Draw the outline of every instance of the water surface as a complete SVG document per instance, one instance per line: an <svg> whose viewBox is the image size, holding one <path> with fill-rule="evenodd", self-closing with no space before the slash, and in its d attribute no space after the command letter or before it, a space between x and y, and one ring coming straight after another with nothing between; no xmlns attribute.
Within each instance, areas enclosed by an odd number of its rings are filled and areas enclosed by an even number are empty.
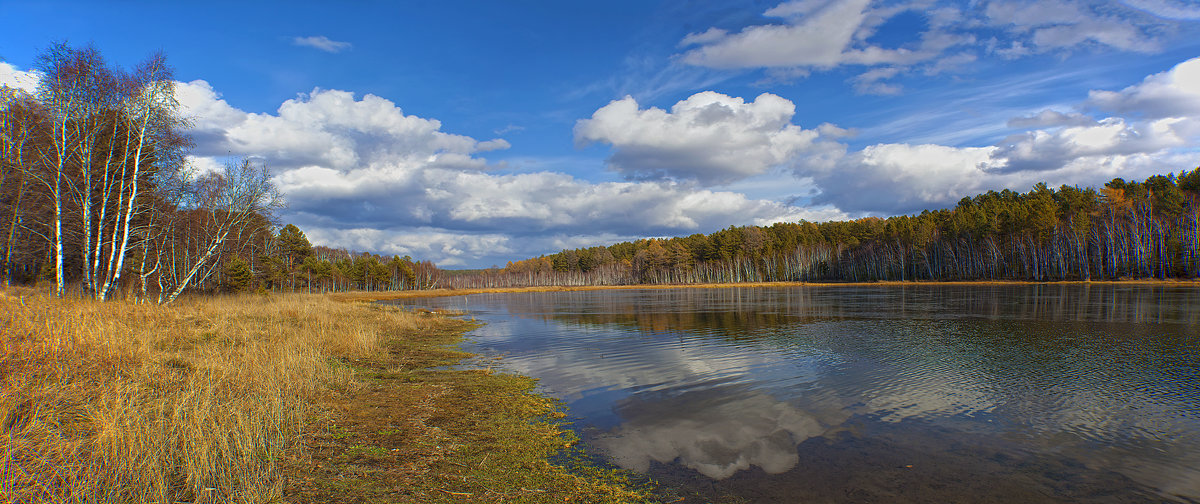
<svg viewBox="0 0 1200 504"><path fill-rule="evenodd" d="M544 392L565 400L588 449L614 464L647 474L690 495L689 501L812 502L1200 502L1200 294L1188 287L1036 285L1028 286L830 286L771 288L667 289L489 294L408 302L467 311L488 324L469 334L468 351L501 358L501 367L540 379Z"/></svg>

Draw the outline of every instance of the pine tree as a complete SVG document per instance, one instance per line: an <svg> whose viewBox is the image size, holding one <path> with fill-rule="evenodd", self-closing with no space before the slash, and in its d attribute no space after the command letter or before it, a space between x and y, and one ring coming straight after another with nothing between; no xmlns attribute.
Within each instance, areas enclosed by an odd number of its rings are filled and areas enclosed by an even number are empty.
<svg viewBox="0 0 1200 504"><path fill-rule="evenodd" d="M254 275L247 263L239 257L234 256L225 267L224 290L235 293L243 292L249 289L254 279Z"/></svg>

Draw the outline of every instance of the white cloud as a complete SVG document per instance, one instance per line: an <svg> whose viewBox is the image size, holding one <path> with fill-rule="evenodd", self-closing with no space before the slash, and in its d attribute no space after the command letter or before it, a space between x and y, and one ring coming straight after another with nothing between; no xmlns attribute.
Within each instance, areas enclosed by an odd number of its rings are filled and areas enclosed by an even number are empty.
<svg viewBox="0 0 1200 504"><path fill-rule="evenodd" d="M822 435L830 428L812 414L763 394L743 392L740 398L722 401L690 401L686 399L675 399L622 408L623 412L633 411L636 416L627 420L613 431L598 438L595 442L613 462L625 469L641 472L648 471L651 461L663 463L676 462L715 479L725 479L739 471L755 466L770 474L780 474L794 467L800 461L796 446L809 438Z"/></svg>
<svg viewBox="0 0 1200 504"><path fill-rule="evenodd" d="M902 88L885 80L919 71L928 76L969 70L981 56L992 55L1009 60L1041 53L1103 48L1148 53L1160 51L1166 40L1182 32L1182 21L1200 19L1200 8L1173 0L1129 0L1120 4L1090 0L990 0L968 8L938 0L893 4L879 0L799 0L781 3L762 14L771 20L732 31L717 27L685 36L678 45L685 49L677 58L685 64L718 69L761 68L771 79L793 79L807 76L812 71L828 70L850 65L869 68L853 81L859 94L898 94ZM925 25L915 28L888 24L901 13L919 13ZM873 77L870 69L888 69L888 77Z"/></svg>
<svg viewBox="0 0 1200 504"><path fill-rule="evenodd" d="M783 23L751 25L736 33L717 28L686 36L679 46L698 46L684 52L679 59L686 64L714 68L764 68L772 79L788 80L807 76L812 69L825 70L847 65L874 67L853 80L857 91L863 94L899 94L902 87L884 81L918 67L928 67L926 73L933 74L953 70L974 60L962 52L949 57L943 55L950 49L975 43L975 35L958 33L964 22L962 12L954 8L932 9L930 3L886 5L868 0L833 1L829 0L799 0L780 4L764 12L764 16L783 19ZM917 33L906 33L912 40L886 47L872 42L873 38L893 17L909 11L920 12L927 19L927 28Z"/></svg>
<svg viewBox="0 0 1200 504"><path fill-rule="evenodd" d="M1103 110L1152 118L1188 116L1200 116L1200 58L1194 58L1177 65L1168 71L1146 77L1143 82L1128 87L1120 91L1095 90L1089 93L1088 104Z"/></svg>
<svg viewBox="0 0 1200 504"><path fill-rule="evenodd" d="M1025 190L1040 181L1053 187L1061 184L1098 186L1115 177L1139 179L1196 165L1196 156L1174 152L1175 147L1190 145L1186 138L1195 138L1200 132L1194 122L1178 119L1163 119L1148 123L1129 124L1119 119L1105 119L1091 126L1068 126L1055 129L1035 130L1013 136L999 146L977 147L955 147L932 144L875 144L854 152L838 151L831 142L824 142L830 149L826 156L807 160L797 166L796 175L812 178L820 192L813 198L813 202L828 204L849 213L865 212L888 215L952 206L960 199L992 190L1010 189Z"/></svg>
<svg viewBox="0 0 1200 504"><path fill-rule="evenodd" d="M37 72L19 70L8 63L0 62L0 85L22 90L32 95L36 93L40 77Z"/></svg>
<svg viewBox="0 0 1200 504"><path fill-rule="evenodd" d="M1031 27L1055 25L1060 24L1072 24L1085 20L1088 16L1080 6L1074 2L1063 0L1047 0L1043 1L991 1L986 6L986 14L991 21L996 24L1009 24L1021 29L1027 29Z"/></svg>
<svg viewBox="0 0 1200 504"><path fill-rule="evenodd" d="M317 226L304 226L305 234L314 244L349 248L355 250L367 250L386 255L410 256L419 260L435 258L440 266L459 266L468 264L477 258L512 253L510 237L500 233L456 233L434 228L418 228L407 230L392 230L369 228L350 228L342 229Z"/></svg>
<svg viewBox="0 0 1200 504"><path fill-rule="evenodd" d="M332 53L337 53L351 48L352 44L348 42L336 41L330 39L323 35L321 36L294 37L292 41L293 45L315 48L322 51Z"/></svg>
<svg viewBox="0 0 1200 504"><path fill-rule="evenodd" d="M793 166L796 176L810 179L819 192L813 198L813 202L829 204L845 212L904 213L953 205L959 199L986 191L1007 188L1023 190L1042 180L1053 186L1061 184L1100 185L1116 176L1135 180L1196 165L1195 146L1200 139L1200 58L1195 58L1119 91L1090 91L1087 101L1070 106L1038 111L1010 119L1006 125L1012 129L1029 129L1011 134L993 146L959 147L929 143L920 145L905 143L874 144L853 152L829 133L810 146ZM1119 113L1113 116L1096 118L1081 111L1091 108ZM878 70L886 76L887 68Z"/></svg>
<svg viewBox="0 0 1200 504"><path fill-rule="evenodd" d="M822 192L814 200L832 204L845 211L864 211L888 214L899 212L908 212L952 203L964 196L973 195L994 185L994 176L989 176L984 168L993 162L989 156L993 147L959 148L938 145L876 144L852 153L826 160L825 166L810 164L801 167L800 173L814 178Z"/></svg>
<svg viewBox="0 0 1200 504"><path fill-rule="evenodd" d="M927 75L935 75L948 72L954 72L959 70L976 61L978 58L974 53L962 52L941 58L925 69L924 73Z"/></svg>
<svg viewBox="0 0 1200 504"><path fill-rule="evenodd" d="M1107 118L1094 125L1066 127L1058 130L1036 130L1012 136L1005 140L993 154L993 158L1000 160L999 169L1007 171L1035 170L1040 171L1057 169L1078 158L1158 152L1170 148L1187 146L1189 140L1200 132L1200 122L1183 118L1165 118L1148 122L1131 124L1120 118Z"/></svg>
<svg viewBox="0 0 1200 504"><path fill-rule="evenodd" d="M735 192L698 189L694 183L665 181L592 183L550 171L498 175L480 153L510 147L505 139L483 141L442 131L440 121L408 115L392 102L370 94L360 97L345 91L319 89L283 103L276 113L247 113L229 105L205 82L196 81L179 85L180 102L197 127L193 165L202 170L226 156L254 156L264 159L290 205L284 218L303 227L317 243L431 258L444 265L465 264L520 248L522 254L535 255L548 250L527 250L533 245L553 246L546 238L587 230L588 235L637 236L706 232L732 224L775 221L824 214L828 209L808 212L771 201L755 200ZM740 126L763 129L742 134L749 140L780 138L745 151L771 161L788 158L782 141L800 141L790 136L816 136L787 124L793 110L789 101L767 96L748 104L727 97L723 99L751 121ZM710 119L719 123L726 116L715 108ZM523 235L518 248L510 239Z"/></svg>
<svg viewBox="0 0 1200 504"><path fill-rule="evenodd" d="M822 2L806 1L784 3L767 11L766 16L787 18L788 24L774 24L751 26L735 34L707 31L700 37L692 37L691 42L696 43L701 37L703 46L688 51L683 56L683 61L689 64L717 68L776 67L810 66L828 69L850 61L904 59L902 54L871 47L853 49L854 36L867 17L868 0L855 0Z"/></svg>
<svg viewBox="0 0 1200 504"><path fill-rule="evenodd" d="M790 124L796 108L792 102L775 95L765 93L748 103L740 98L709 91L696 94L675 104L669 112L655 107L642 109L632 97L614 101L596 111L591 118L577 121L575 135L578 142L600 142L612 145L615 150L608 162L610 168L633 179L659 179L696 180L705 184L720 184L759 174L789 163L817 137L817 132Z"/></svg>
<svg viewBox="0 0 1200 504"><path fill-rule="evenodd" d="M192 175L197 176L202 176L222 172L224 165L214 158L208 157L201 157L190 155L185 156L185 162L191 171Z"/></svg>
<svg viewBox="0 0 1200 504"><path fill-rule="evenodd" d="M465 168L484 168L482 161L469 157L476 152L508 148L508 142L500 138L480 143L469 137L442 132L440 121L407 115L391 101L369 94L357 100L351 92L318 89L282 104L276 114L247 113L230 106L205 81L195 81L177 86L177 97L195 125L197 153L207 155L233 154L262 156L269 159L273 168L288 169L314 165L343 170L379 161L415 165L437 164Z"/></svg>
<svg viewBox="0 0 1200 504"><path fill-rule="evenodd" d="M1146 77L1141 83L1127 87L1120 91L1092 90L1085 105L1108 111L1116 112L1129 117L1114 116L1096 120L1079 113L1065 113L1049 110L1010 121L1010 126L1038 126L1043 128L1012 135L1000 143L1000 148L993 152L993 158L1000 162L1000 169L1007 171L1033 170L1038 171L1058 169L1085 158L1097 163L1118 162L1119 157L1135 155L1164 155L1173 149L1190 147L1200 136L1200 57L1179 64L1167 71Z"/></svg>

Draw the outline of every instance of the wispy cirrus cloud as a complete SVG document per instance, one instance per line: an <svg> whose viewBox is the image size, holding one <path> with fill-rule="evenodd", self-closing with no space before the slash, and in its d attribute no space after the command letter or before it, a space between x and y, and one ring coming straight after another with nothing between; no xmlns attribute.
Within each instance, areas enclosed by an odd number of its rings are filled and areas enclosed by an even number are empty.
<svg viewBox="0 0 1200 504"><path fill-rule="evenodd" d="M292 38L292 43L298 46L314 48L329 53L337 53L352 48L352 44L348 42L332 40L325 36L321 35L319 36L297 37Z"/></svg>
<svg viewBox="0 0 1200 504"><path fill-rule="evenodd" d="M991 58L1013 60L1042 54L1097 50L1149 53L1160 52L1168 40L1186 32L1187 25L1200 18L1200 7L1175 0L1128 0L1118 3L1089 0L990 0L969 5L943 0L892 2L884 0L793 0L763 11L765 21L733 30L718 26L684 36L679 45L684 51L676 56L684 64L718 70L761 69L770 77L798 78L843 67L862 68L862 74L849 80L859 94L898 95L903 89L891 81L907 75L968 72L975 62Z"/></svg>

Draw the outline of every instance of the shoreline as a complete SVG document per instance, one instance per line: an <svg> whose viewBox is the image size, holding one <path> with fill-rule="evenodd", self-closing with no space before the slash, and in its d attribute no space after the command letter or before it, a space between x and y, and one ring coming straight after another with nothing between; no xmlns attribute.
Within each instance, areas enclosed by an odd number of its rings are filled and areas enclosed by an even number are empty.
<svg viewBox="0 0 1200 504"><path fill-rule="evenodd" d="M401 328L378 326L382 336L379 351L343 362L353 373L355 383L344 390L332 390L317 399L318 414L304 427L308 460L294 460L282 501L295 503L428 502L654 502L653 487L631 481L623 472L590 466L579 460L576 436L563 425L565 405L536 391L536 379L522 375L495 372L489 367L458 369L449 367L481 356L457 349L467 332L480 325L449 313L408 310L329 297L336 304L418 318L419 324ZM566 453L567 463L558 460Z"/></svg>
<svg viewBox="0 0 1200 504"><path fill-rule="evenodd" d="M328 294L332 299L349 302L370 302L417 298L450 297L477 294L586 291L603 290L709 289L734 288L811 287L815 288L880 286L886 287L933 286L1018 286L1041 285L1113 285L1189 287L1200 288L1200 279L1126 279L1122 280L1075 280L1053 281L1003 280L933 281L900 281L894 280L866 282L797 282L791 281L769 282L715 283L689 284L648 284L581 286L537 286L458 289L444 288L425 290L370 292L345 292Z"/></svg>
<svg viewBox="0 0 1200 504"><path fill-rule="evenodd" d="M6 338L0 338L0 370L8 370L0 394L0 435L13 442L0 444L0 454L12 471L0 471L0 494L14 501L112 500L134 502L264 501L287 503L480 502L654 502L654 487L621 471L586 465L575 445L577 438L563 423L563 404L536 392L533 378L483 369L446 369L473 356L455 348L474 323L443 314L405 310L400 307L340 301L316 293L188 297L171 306L54 297L42 289L0 287L0 308L8 313Z"/></svg>

